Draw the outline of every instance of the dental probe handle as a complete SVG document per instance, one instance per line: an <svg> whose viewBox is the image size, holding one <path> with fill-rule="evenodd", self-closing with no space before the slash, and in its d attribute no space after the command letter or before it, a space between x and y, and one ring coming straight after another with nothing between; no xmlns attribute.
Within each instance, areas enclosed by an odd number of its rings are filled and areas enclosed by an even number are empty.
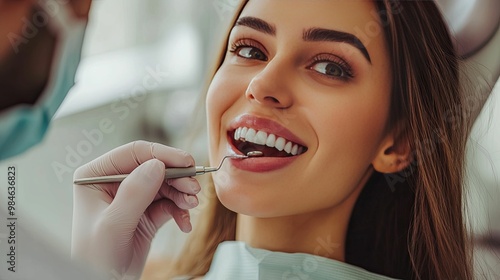
<svg viewBox="0 0 500 280"><path fill-rule="evenodd" d="M178 168L165 168L165 179L163 180L194 176L204 174L208 172L212 172L217 170L217 168L208 167L200 166L192 166L194 167ZM95 184L104 183L112 183L121 182L130 174L121 174L119 175L114 175L95 177L75 179L73 183L77 185Z"/></svg>

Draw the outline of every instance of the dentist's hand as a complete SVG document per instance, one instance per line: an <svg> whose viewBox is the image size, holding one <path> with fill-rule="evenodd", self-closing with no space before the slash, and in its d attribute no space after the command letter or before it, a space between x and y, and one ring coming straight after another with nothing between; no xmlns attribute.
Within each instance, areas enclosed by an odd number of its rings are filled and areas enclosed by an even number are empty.
<svg viewBox="0 0 500 280"><path fill-rule="evenodd" d="M74 185L74 204L72 238L72 254L74 258L83 260L108 273L131 276L137 279L142 272L152 239L161 225L173 218L181 230L185 232L191 231L190 217L188 210L198 205L196 194L200 191L200 184L193 178L170 179L164 183L165 167L187 167L195 165L193 158L185 152L156 143L137 141L119 147L75 170L74 178L80 178L131 173L122 183L117 183L86 185Z"/></svg>

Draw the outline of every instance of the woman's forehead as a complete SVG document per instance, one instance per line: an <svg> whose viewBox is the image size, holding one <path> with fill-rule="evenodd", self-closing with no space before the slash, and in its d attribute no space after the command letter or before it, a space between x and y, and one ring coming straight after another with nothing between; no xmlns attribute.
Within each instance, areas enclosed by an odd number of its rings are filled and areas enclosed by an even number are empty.
<svg viewBox="0 0 500 280"><path fill-rule="evenodd" d="M314 27L327 28L353 33L358 30L362 30L369 24L380 24L380 20L376 6L373 1L365 0L251 0L245 6L240 16L241 17L251 16L260 18L275 25L277 29L288 28L296 28L301 29Z"/></svg>
<svg viewBox="0 0 500 280"><path fill-rule="evenodd" d="M271 29L272 32L267 33L278 38L283 38L282 35L289 39L304 40L304 35L308 30L315 29L321 29L330 30L348 35L353 38L359 43L360 49L365 49L365 56L371 56L376 64L386 64L387 56L387 46L385 40L383 28L378 10L374 1L366 0L251 0L246 4L239 17L236 23L236 26L241 19L248 18L255 18L267 24L266 29Z"/></svg>

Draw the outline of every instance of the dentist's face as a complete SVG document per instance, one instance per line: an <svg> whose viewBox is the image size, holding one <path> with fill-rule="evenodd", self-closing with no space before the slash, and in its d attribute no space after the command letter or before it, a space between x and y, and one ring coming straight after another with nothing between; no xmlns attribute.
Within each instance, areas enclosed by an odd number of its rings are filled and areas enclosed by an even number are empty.
<svg viewBox="0 0 500 280"><path fill-rule="evenodd" d="M45 1L26 0L12 1L0 0L0 85L2 89L0 96L0 111L5 110L19 104L35 104L43 91L49 78L53 54L57 44L57 34L50 29L47 23L41 24L34 24L36 19L45 16L47 21L53 20L51 15L41 10L39 6L47 6L49 11L55 11L66 7L75 18L87 19L91 4L91 0L81 0L59 1L52 3ZM28 30L31 35L24 35Z"/></svg>
<svg viewBox="0 0 500 280"><path fill-rule="evenodd" d="M256 149L264 153L264 157L226 161L221 171L213 175L218 197L226 207L236 212L252 216L272 217L305 213L337 206L363 186L363 180L372 172L371 163L380 151L381 142L386 134L390 100L390 65L381 24L372 1L276 0L250 0L231 32L224 61L212 81L207 98L211 165L217 165L224 156L230 154L245 154Z"/></svg>

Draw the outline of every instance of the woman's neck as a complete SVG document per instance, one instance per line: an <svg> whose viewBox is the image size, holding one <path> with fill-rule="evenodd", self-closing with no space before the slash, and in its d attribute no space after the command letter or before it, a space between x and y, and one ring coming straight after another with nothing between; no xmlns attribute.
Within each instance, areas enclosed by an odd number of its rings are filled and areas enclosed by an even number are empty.
<svg viewBox="0 0 500 280"><path fill-rule="evenodd" d="M291 216L271 218L259 218L238 214L237 218L236 233L236 240L243 241L252 247L282 252L297 253L297 252L317 255L341 261L345 261L345 243L347 230L352 210L359 195L372 173L372 169L370 168L353 192L340 204L333 207L320 210L313 212Z"/></svg>

